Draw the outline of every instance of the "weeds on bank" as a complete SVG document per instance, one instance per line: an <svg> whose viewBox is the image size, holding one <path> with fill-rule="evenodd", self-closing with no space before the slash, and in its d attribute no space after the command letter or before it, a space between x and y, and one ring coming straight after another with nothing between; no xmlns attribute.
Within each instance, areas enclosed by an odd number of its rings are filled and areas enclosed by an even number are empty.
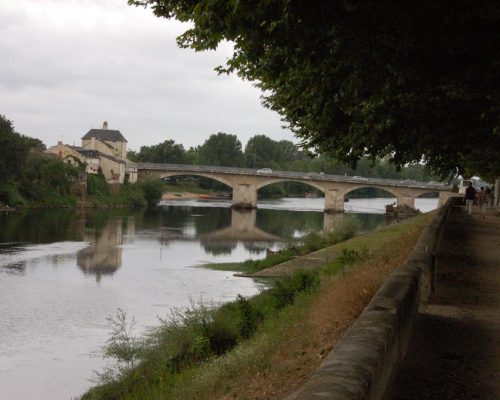
<svg viewBox="0 0 500 400"><path fill-rule="evenodd" d="M390 229L374 241L369 237L359 240L356 248L346 244L338 258L327 265L321 272L311 273L300 272L277 283L275 287L249 299L239 296L236 301L219 307L192 302L191 306L183 310L176 310L156 329L143 339L130 338L130 324L123 323L123 313L119 318L109 344L117 339L119 344L111 354L122 367L116 366L120 379L116 380L105 376L98 386L87 393L82 399L187 399L202 398L206 400L237 398L269 399L302 383L318 365L339 338L366 305L389 272L402 264L413 247L425 223L416 224ZM132 351L122 351L121 345L130 346ZM394 237L400 242L394 247ZM373 253L373 243L378 252ZM128 333L120 334L124 329Z"/></svg>
<svg viewBox="0 0 500 400"><path fill-rule="evenodd" d="M223 355L240 343L251 338L262 323L280 312L280 310L294 303L295 299L302 294L314 291L319 285L320 281L317 273L298 272L291 277L278 282L276 286L250 300L239 295L236 301L219 307L213 304L191 301L191 305L185 309L173 309L168 319L161 320L161 325L141 340L132 335L133 321L128 323L124 312L120 310L109 321L112 332L104 353L106 357L115 359L115 363L102 373L98 373L96 382L99 386L87 393L82 399L108 399L139 398L138 393L148 392L151 385L156 391L160 383L166 389L175 386L178 374L188 371L197 365ZM135 394L128 398L130 389Z"/></svg>

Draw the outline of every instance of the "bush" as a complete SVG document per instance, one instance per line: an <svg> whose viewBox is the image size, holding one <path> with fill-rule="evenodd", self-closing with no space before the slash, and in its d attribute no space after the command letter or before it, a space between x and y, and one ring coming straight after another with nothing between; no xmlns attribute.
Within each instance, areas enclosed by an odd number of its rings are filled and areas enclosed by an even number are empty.
<svg viewBox="0 0 500 400"><path fill-rule="evenodd" d="M142 188L138 184L125 182L124 183L121 188L119 196L122 202L128 206L132 208L142 208L147 205Z"/></svg>
<svg viewBox="0 0 500 400"><path fill-rule="evenodd" d="M303 243L300 249L300 254L302 255L310 253L318 250L325 247L329 244L326 240L324 236L318 233L314 232L304 236Z"/></svg>
<svg viewBox="0 0 500 400"><path fill-rule="evenodd" d="M12 207L17 206L21 206L25 205L25 201L19 193L15 186L8 184L0 184L0 202L4 204Z"/></svg>
<svg viewBox="0 0 500 400"><path fill-rule="evenodd" d="M252 305L249 300L240 295L238 295L236 303L237 305L239 315L238 322L238 329L239 333L242 338L247 339L251 337L256 330L258 325L262 318L262 316Z"/></svg>
<svg viewBox="0 0 500 400"><path fill-rule="evenodd" d="M122 309L118 309L115 316L111 316L107 319L111 329L111 335L104 349L104 357L114 359L115 365L105 368L103 373L97 374L98 380L101 384L107 384L121 378L132 371L137 365L140 359L141 345L141 341L133 335L133 331L135 324L133 318L129 323L127 320L127 315Z"/></svg>
<svg viewBox="0 0 500 400"><path fill-rule="evenodd" d="M87 193L90 195L105 195L105 196L109 195L109 189L104 176L101 172L98 174L87 174Z"/></svg>
<svg viewBox="0 0 500 400"><path fill-rule="evenodd" d="M303 292L308 292L313 290L319 286L320 280L318 274L315 272L298 271L288 278L277 281L275 287L269 290L272 297L276 308L282 308L293 303L297 295Z"/></svg>
<svg viewBox="0 0 500 400"><path fill-rule="evenodd" d="M162 181L158 179L151 178L140 182L140 187L142 188L147 205L150 207L156 206L161 199L164 192L164 185Z"/></svg>

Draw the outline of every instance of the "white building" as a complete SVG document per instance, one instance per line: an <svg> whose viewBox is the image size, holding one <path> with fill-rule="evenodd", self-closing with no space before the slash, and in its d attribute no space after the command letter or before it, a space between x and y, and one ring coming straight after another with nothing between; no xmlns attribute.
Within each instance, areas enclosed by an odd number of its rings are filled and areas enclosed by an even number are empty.
<svg viewBox="0 0 500 400"><path fill-rule="evenodd" d="M82 143L81 147L72 146L66 145L61 142L47 150L48 153L55 154L63 160L73 165L84 164L87 173L95 173L102 172L107 182L112 184L121 183L126 179L130 182L137 182L137 169L134 163L130 161L126 158L127 146L127 141L120 131L108 129L108 124L105 120L101 129L90 129L82 138Z"/></svg>

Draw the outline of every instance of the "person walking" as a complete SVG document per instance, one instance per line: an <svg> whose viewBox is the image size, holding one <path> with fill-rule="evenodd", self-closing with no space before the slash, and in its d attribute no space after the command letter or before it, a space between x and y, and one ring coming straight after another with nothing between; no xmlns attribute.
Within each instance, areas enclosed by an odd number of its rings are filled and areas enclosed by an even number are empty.
<svg viewBox="0 0 500 400"><path fill-rule="evenodd" d="M465 207L466 215L466 219L468 219L472 217L473 205L476 198L476 191L471 181L465 191L464 199L466 208Z"/></svg>
<svg viewBox="0 0 500 400"><path fill-rule="evenodd" d="M485 219L486 207L489 201L488 195L484 187L481 187L479 192L478 192L476 196L477 198L477 202L480 212L480 216Z"/></svg>
<svg viewBox="0 0 500 400"><path fill-rule="evenodd" d="M487 200L486 202L487 208L492 209L494 205L494 199L493 194L491 188L487 186L485 190L487 198Z"/></svg>

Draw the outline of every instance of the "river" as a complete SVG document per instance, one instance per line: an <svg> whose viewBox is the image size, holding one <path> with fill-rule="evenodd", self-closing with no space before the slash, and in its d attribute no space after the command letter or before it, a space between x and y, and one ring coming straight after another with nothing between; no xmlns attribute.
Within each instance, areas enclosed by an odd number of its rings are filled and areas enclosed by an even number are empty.
<svg viewBox="0 0 500 400"><path fill-rule="evenodd" d="M204 264L264 258L266 248L277 248L312 231L332 228L340 215L323 214L324 198L313 199L287 199L259 201L257 211L239 212L231 210L229 201L184 201L166 202L152 211L133 212L121 210L46 210L0 213L0 380L0 399L68 400L77 397L92 385L93 371L103 368L102 348L110 334L107 318L115 314L119 308L135 319L137 333L143 333L150 327L158 324L158 317L166 317L173 307L185 307L192 301L221 303L233 300L237 295L250 296L262 290L262 284L251 279L234 277L232 272L208 270L200 267ZM395 199L351 199L346 205L346 212L357 215L364 231L372 230L390 221L383 214L385 205ZM437 207L437 199L417 199L416 207L425 212Z"/></svg>

